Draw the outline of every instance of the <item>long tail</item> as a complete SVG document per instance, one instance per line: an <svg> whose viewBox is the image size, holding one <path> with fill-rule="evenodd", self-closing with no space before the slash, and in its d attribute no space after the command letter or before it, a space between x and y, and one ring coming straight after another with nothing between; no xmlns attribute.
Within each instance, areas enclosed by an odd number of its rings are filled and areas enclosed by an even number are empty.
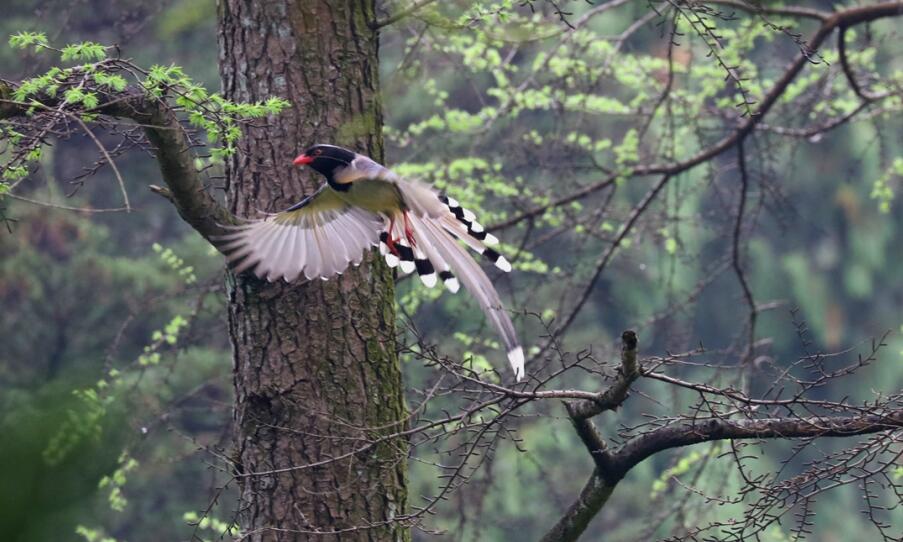
<svg viewBox="0 0 903 542"><path fill-rule="evenodd" d="M405 260L413 259L414 266L407 265L408 272L416 270L427 287L436 284L437 270L438 276L450 291L457 291L458 287L456 276L476 299L489 320L500 334L507 352L508 359L518 381L524 376L524 355L512 322L490 280L480 266L456 240L461 240L470 248L486 257L502 270L510 271L510 264L497 252L485 246L484 242L472 235L474 220L469 218L466 224L450 214L436 218L418 216L412 212L408 215L413 230L414 248L404 244L398 248L401 262L390 253L386 255L388 263L400 265L405 269ZM397 235L403 240L404 235Z"/></svg>

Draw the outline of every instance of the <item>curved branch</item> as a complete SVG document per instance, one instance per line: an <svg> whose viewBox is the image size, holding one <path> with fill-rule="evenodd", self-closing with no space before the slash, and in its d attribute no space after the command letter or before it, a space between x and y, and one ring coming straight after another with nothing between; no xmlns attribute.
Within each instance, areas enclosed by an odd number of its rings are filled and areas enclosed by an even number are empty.
<svg viewBox="0 0 903 542"><path fill-rule="evenodd" d="M612 451L592 421L582 414L594 415L602 411L597 405L584 405L587 410L582 413L575 408L578 403L570 403L566 406L575 430L594 462L594 469L579 496L550 530L542 537L541 542L573 542L579 539L593 518L607 502L617 485L632 468L649 457L664 450L712 441L750 439L807 439L827 437L846 437L903 429L903 408L878 409L851 416L820 416L747 419L715 418L704 420L689 420L653 429L628 441L616 450ZM618 396L606 409L617 408L627 397L627 391L633 380L628 375L643 373L636 365L636 335L630 331L623 333L622 368L617 381L605 392Z"/></svg>
<svg viewBox="0 0 903 542"><path fill-rule="evenodd" d="M758 4L754 4L743 0L705 0L704 4L708 4L732 7L749 13L771 15L785 16L797 18L807 18L817 20L822 22L830 18L831 13L822 10L797 6L775 7Z"/></svg>
<svg viewBox="0 0 903 542"><path fill-rule="evenodd" d="M887 17L903 15L903 1L893 1L866 6L851 8L837 12L827 19L810 39L808 51L803 52L786 68L784 73L764 98L758 109L742 124L733 132L715 144L684 161L670 164L656 164L634 168L631 172L633 176L660 174L677 175L710 160L728 150L749 135L780 98L806 64L811 62L812 55L834 30L840 27L847 27Z"/></svg>
<svg viewBox="0 0 903 542"><path fill-rule="evenodd" d="M630 386L640 375L637 359L637 350L638 338L634 331L629 330L622 333L622 343L621 362L615 382L608 388L592 399L578 402L566 403L567 411L572 420L584 420L597 415L606 410L614 410L627 399Z"/></svg>
<svg viewBox="0 0 903 542"><path fill-rule="evenodd" d="M221 226L238 223L235 217L206 191L202 178L194 164L195 155L191 150L188 138L175 112L164 101L147 97L141 90L129 88L90 111L117 118L128 119L142 126L149 141L153 145L162 176L169 189L170 199L183 219L208 240L225 232ZM26 115L30 105L12 99L13 87L0 80L0 119L7 119ZM58 100L45 100L47 106L58 106Z"/></svg>
<svg viewBox="0 0 903 542"><path fill-rule="evenodd" d="M190 148L188 139L175 113L159 100L144 104L143 121L138 118L130 117L134 121L146 124L144 129L149 141L156 147L156 154L162 175L170 191L171 200L182 218L209 241L212 236L224 234L222 226L237 223L235 217L206 191L202 178L194 164L194 155Z"/></svg>
<svg viewBox="0 0 903 542"><path fill-rule="evenodd" d="M635 177L662 174L675 176L685 172L718 156L734 147L737 143L745 139L755 129L784 93L799 73L811 60L814 53L836 28L842 29L883 18L903 15L903 1L898 0L865 6L849 8L830 14L810 14L823 23L808 41L808 46L785 70L782 76L777 80L754 113L732 132L710 146L700 151L695 155L683 161L634 167L620 172L623 177ZM502 222L488 226L490 232L512 226L523 220L537 216L549 209L573 202L596 192L610 185L612 178L607 178L547 204L533 208Z"/></svg>
<svg viewBox="0 0 903 542"><path fill-rule="evenodd" d="M889 410L885 415L875 414L839 417L818 416L794 418L773 418L736 420L725 418L668 426L653 430L637 437L628 442L610 456L611 476L622 476L633 467L655 453L668 449L718 440L763 439L791 439L856 436L903 428L903 409Z"/></svg>
<svg viewBox="0 0 903 542"><path fill-rule="evenodd" d="M890 92L880 93L874 93L864 88L859 84L849 60L846 47L846 32L849 25L844 25L840 27L837 40L838 54L843 72L851 88L854 92L864 103L868 103L888 97Z"/></svg>

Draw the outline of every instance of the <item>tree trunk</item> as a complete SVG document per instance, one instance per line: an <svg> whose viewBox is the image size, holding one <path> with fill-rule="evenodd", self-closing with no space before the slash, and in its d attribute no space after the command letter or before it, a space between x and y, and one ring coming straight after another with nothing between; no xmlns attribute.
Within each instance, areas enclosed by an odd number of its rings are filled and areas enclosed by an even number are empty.
<svg viewBox="0 0 903 542"><path fill-rule="evenodd" d="M372 252L358 268L349 268L338 280L269 284L246 274L230 280L230 335L234 346L235 424L236 451L242 500L241 526L251 540L409 540L408 530L392 519L404 513L406 501L406 443L396 438L354 454L371 439L400 430L405 414L401 376L396 352L393 275ZM382 160L381 113L378 92L378 34L369 27L375 16L373 0L316 1L312 0L219 0L220 69L226 98L238 101L256 101L279 95L292 101L293 107L266 125L247 128L239 153L227 164L226 175L229 207L239 216L256 217L258 210L281 210L314 190L321 181L308 172L292 167L292 158L314 142L338 143Z"/></svg>

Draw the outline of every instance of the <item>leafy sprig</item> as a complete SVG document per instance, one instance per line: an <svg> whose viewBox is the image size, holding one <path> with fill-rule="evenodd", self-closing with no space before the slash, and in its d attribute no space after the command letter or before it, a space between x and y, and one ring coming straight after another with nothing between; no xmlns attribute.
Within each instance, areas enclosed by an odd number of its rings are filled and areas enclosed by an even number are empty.
<svg viewBox="0 0 903 542"><path fill-rule="evenodd" d="M12 150L0 164L0 196L13 183L25 178L36 164L47 136L55 124L67 124L75 118L86 124L98 120L98 108L120 98L125 93L140 91L149 99L164 101L185 117L189 125L201 131L205 135L210 157L206 160L198 160L198 167L206 167L213 163L219 163L235 153L237 143L241 136L243 123L279 114L291 104L287 100L277 97L254 103L233 102L216 93L209 91L186 75L180 67L157 65L144 69L128 60L108 54L115 48L90 41L70 44L60 48L53 47L44 33L24 31L10 36L9 45L15 49L57 55L60 63L78 63L70 66L58 65L37 76L26 79L15 85L3 96L26 107L28 115L43 114L48 116L43 128L32 133L19 132L11 121L0 121L0 129L12 145Z"/></svg>

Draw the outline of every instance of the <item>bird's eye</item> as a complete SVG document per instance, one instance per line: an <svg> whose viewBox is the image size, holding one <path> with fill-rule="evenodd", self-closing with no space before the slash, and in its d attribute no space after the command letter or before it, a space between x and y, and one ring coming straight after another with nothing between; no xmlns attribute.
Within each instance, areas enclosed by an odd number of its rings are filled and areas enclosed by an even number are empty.
<svg viewBox="0 0 903 542"><path fill-rule="evenodd" d="M321 148L316 150L312 153L316 156L320 155L322 152Z"/></svg>

